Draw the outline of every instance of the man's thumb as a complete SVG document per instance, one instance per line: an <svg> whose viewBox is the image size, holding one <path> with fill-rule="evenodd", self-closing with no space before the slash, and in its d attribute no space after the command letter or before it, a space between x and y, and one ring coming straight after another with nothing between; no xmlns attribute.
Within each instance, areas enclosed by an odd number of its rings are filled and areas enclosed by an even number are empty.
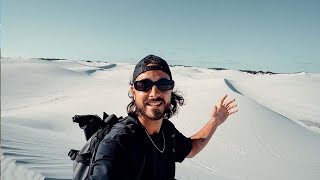
<svg viewBox="0 0 320 180"><path fill-rule="evenodd" d="M217 106L214 106L213 113L212 111L212 116L214 116L217 112Z"/></svg>

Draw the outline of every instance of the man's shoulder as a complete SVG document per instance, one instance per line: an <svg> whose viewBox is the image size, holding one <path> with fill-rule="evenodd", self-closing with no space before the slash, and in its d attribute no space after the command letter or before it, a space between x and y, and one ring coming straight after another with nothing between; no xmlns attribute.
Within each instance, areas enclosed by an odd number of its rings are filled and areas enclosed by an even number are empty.
<svg viewBox="0 0 320 180"><path fill-rule="evenodd" d="M176 131L175 125L169 120L165 119L163 121L163 127L165 131L174 132Z"/></svg>
<svg viewBox="0 0 320 180"><path fill-rule="evenodd" d="M139 128L139 127L136 121L133 117L129 116L127 116L120 120L119 121L119 122L113 125L109 133L106 134L103 140L104 141L122 141L133 137L134 133L135 135Z"/></svg>

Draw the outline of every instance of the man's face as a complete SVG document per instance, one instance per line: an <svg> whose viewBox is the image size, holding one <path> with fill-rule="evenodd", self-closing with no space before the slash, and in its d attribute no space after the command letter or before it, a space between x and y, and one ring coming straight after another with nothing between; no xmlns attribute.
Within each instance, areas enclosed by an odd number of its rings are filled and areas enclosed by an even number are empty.
<svg viewBox="0 0 320 180"><path fill-rule="evenodd" d="M150 90L145 92L136 90L133 86L131 86L131 90L133 94L136 107L137 108L138 116L143 116L145 119L150 120L159 120L164 117L165 112L169 109L171 101L171 96L172 90L162 91L161 91L154 85ZM170 79L169 75L164 72L160 70L150 70L152 71L147 71L141 74L137 77L135 81L139 81L143 80L148 79L154 82L155 82L161 79Z"/></svg>

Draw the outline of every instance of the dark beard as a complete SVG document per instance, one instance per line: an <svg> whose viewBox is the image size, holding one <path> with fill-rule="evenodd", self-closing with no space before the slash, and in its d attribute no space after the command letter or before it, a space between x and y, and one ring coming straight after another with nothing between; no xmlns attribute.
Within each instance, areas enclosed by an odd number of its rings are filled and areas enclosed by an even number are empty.
<svg viewBox="0 0 320 180"><path fill-rule="evenodd" d="M166 113L169 109L169 108L168 104L165 104L165 107L163 111L159 110L161 109L156 109L152 110L153 117L152 115L152 117L146 114L146 108L148 101L146 101L142 106L142 107L138 105L135 103L136 108L136 112L141 115L147 119L157 121L155 120L159 120L164 117ZM164 100L160 99L164 102L162 103L165 103ZM157 100L159 100L158 98ZM149 101L151 101L150 99Z"/></svg>
<svg viewBox="0 0 320 180"><path fill-rule="evenodd" d="M151 117L146 114L144 109L146 108L140 109L142 108L137 108L139 114L146 118L147 119L153 120L157 121L155 120L160 120L162 117L163 119L163 117L165 113L160 111L161 110L157 109L153 110L153 117Z"/></svg>

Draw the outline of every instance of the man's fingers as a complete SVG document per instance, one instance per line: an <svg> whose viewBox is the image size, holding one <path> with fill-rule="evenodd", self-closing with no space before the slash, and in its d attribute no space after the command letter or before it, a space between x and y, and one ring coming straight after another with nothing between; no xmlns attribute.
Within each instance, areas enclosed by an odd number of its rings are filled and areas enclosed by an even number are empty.
<svg viewBox="0 0 320 180"><path fill-rule="evenodd" d="M233 108L238 106L237 105L237 104L229 106L227 108L228 111Z"/></svg>
<svg viewBox="0 0 320 180"><path fill-rule="evenodd" d="M219 106L220 108L222 106L224 101L227 97L227 94L225 94L220 101Z"/></svg>
<svg viewBox="0 0 320 180"><path fill-rule="evenodd" d="M237 112L238 112L238 110L234 110L236 111L229 112L229 115L233 114Z"/></svg>
<svg viewBox="0 0 320 180"><path fill-rule="evenodd" d="M233 99L229 101L225 104L225 107L228 107L231 103L235 102L235 99Z"/></svg>

